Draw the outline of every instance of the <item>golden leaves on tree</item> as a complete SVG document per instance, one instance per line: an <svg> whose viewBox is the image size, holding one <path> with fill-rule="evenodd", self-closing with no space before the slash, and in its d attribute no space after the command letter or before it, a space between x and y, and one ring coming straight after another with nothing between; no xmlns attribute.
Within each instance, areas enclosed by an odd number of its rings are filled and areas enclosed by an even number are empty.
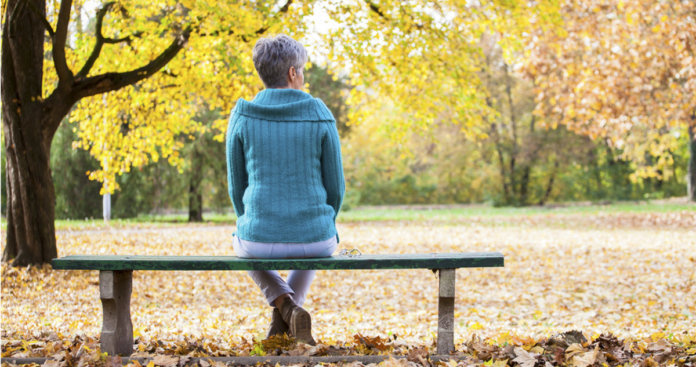
<svg viewBox="0 0 696 367"><path fill-rule="evenodd" d="M282 32L301 36L305 28L301 18L307 13L306 5L291 6L283 12L270 4L251 7L240 3L199 0L151 2L139 0L123 0L110 7L103 20L102 36L123 41L105 43L88 76L111 72L122 72L137 69L157 57L184 27L193 30L188 43L162 70L138 83L106 94L85 98L78 102L68 117L79 137L73 147L87 150L101 165L100 169L89 173L90 178L107 183L104 191L112 192L118 188L115 177L151 162L166 159L175 166L181 166L182 160L178 153L186 138L192 138L210 129L221 142L228 123L224 117L207 125L197 120L197 114L206 110L220 111L221 116L226 116L238 98L251 98L262 86L255 73L250 49L261 34ZM76 73L92 52L96 39L94 26L84 21L96 15L87 2L77 1L73 5L70 44L66 51L68 64ZM54 90L58 77L51 62L44 62L44 95ZM56 21L59 3L48 6L48 21ZM51 44L47 38L46 49L50 52Z"/></svg>

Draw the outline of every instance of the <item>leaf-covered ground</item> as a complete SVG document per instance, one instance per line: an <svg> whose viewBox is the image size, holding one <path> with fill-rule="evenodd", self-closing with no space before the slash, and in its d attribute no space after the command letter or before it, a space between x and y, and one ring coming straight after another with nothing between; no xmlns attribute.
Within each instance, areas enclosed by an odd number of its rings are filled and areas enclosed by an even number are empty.
<svg viewBox="0 0 696 367"><path fill-rule="evenodd" d="M415 253L469 251L501 251L505 256L505 268L458 269L456 282L455 341L461 364L534 365L657 364L696 365L696 209L663 213L555 214L522 216L495 216L399 221L340 222L341 248L357 248L363 253ZM271 313L257 289L244 272L135 272L131 311L139 355L220 356L267 354L362 354L385 353L409 356L411 363L428 363L424 356L432 353L437 321L437 278L430 270L373 271L319 271L306 306L312 314L315 338L322 344L317 349L280 342L262 344ZM53 271L49 268L11 268L2 265L2 357L60 356L63 364L78 358L101 364L96 345L102 322L97 271ZM185 225L158 227L141 224L111 228L82 228L57 232L60 255L81 254L213 255L232 255L231 238L235 226Z"/></svg>

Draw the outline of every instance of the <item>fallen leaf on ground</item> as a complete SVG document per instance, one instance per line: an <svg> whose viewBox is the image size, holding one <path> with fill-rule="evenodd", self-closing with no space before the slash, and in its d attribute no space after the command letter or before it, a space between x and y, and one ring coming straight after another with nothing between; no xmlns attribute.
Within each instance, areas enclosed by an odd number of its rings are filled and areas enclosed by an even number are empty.
<svg viewBox="0 0 696 367"><path fill-rule="evenodd" d="M522 347L517 347L513 349L516 356L512 361L519 364L523 367L534 367L537 361L538 354L525 351Z"/></svg>

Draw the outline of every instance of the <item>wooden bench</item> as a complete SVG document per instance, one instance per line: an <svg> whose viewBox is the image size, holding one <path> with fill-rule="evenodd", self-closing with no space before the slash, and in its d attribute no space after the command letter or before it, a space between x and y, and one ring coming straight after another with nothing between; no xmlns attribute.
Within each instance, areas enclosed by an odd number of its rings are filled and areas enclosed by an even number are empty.
<svg viewBox="0 0 696 367"><path fill-rule="evenodd" d="M288 259L245 259L233 256L104 256L76 255L53 259L52 264L54 269L99 270L99 288L103 311L103 322L101 336L101 350L111 355L130 355L133 351L133 329L130 313L130 302L132 287L132 271L137 270L164 271L258 270L346 270L369 269L411 269L420 268L431 269L439 273L438 331L437 338L437 355L448 354L454 350L454 318L455 270L459 268L504 267L504 256L499 252L468 253L405 254L383 255L337 256L326 258Z"/></svg>

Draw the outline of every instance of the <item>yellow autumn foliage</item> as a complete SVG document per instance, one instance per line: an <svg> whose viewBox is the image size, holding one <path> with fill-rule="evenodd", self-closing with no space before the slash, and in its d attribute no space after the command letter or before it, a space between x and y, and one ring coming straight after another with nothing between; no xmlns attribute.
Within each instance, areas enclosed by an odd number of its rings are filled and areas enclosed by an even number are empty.
<svg viewBox="0 0 696 367"><path fill-rule="evenodd" d="M200 0L149 2L141 0L120 0L102 5L106 9L100 33L95 31L95 4L81 0L73 3L71 32L66 55L68 65L74 72L89 59L98 35L107 39L89 75L131 70L158 57L182 29L191 29L191 35L185 47L158 73L134 85L112 92L82 99L68 116L79 137L74 147L88 150L102 167L88 174L91 178L105 183L103 191L117 190L116 176L152 161L166 159L174 165L180 165L181 136L194 136L206 129L212 129L220 141L227 125L223 119L204 126L193 118L203 108L227 113L239 97L250 98L262 87L251 62L251 48L259 36L283 32L299 38L307 33L307 20L320 6L336 26L322 34L318 45L312 45L337 71L349 74L352 82L350 123L359 124L376 117L385 102L397 112L375 121L386 126L390 139L397 142L407 139L413 131L422 132L441 122L459 124L466 136L484 137L482 125L497 114L487 102L488 92L479 80L481 65L480 39L483 34L499 34L506 58L513 59L525 52L521 36L533 25L553 26L556 22L557 4L554 0L523 4L512 1L447 1L435 3L419 0L405 2L386 0L382 1L274 2L243 3ZM44 64L44 99L57 84L57 74L51 62ZM47 12L48 23L55 22L60 2L52 1Z"/></svg>

